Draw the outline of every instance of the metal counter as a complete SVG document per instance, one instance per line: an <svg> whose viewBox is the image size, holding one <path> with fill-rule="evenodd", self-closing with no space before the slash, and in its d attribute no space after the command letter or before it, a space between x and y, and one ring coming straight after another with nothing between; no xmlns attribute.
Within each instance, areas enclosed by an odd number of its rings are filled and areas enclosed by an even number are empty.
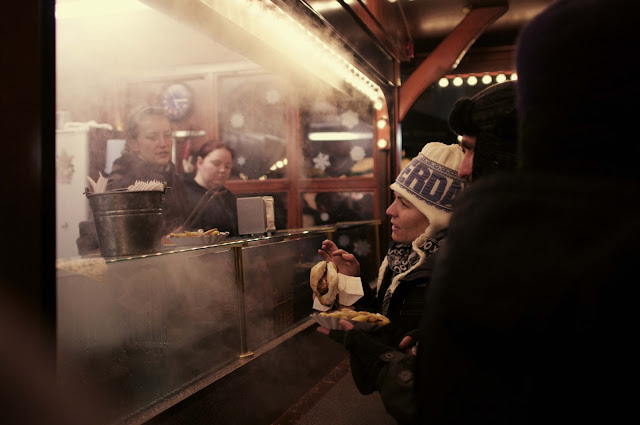
<svg viewBox="0 0 640 425"><path fill-rule="evenodd" d="M102 262L103 274L86 273L81 270L57 269L57 357L59 382L62 386L83 387L104 394L109 401L109 417L95 419L97 424L122 423L140 423L192 394L212 380L241 366L293 332L310 325L308 316L312 313L312 295L309 285L309 271L321 258L317 251L324 239L353 234L368 239L372 247L377 239L378 221L303 230L278 232L270 237L233 241L220 245L172 250L144 256L110 259ZM379 259L377 251L368 254Z"/></svg>

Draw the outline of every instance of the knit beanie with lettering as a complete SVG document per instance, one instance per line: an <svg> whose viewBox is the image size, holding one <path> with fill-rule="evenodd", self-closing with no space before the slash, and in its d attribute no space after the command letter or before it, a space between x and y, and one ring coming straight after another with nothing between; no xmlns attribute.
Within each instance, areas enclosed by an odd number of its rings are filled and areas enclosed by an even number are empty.
<svg viewBox="0 0 640 425"><path fill-rule="evenodd" d="M455 198L464 188L465 182L458 177L458 170L463 158L464 154L458 145L448 145L438 142L432 142L426 144L418 155L404 168L390 188L413 204L416 208L426 216L429 221L428 234L432 235L448 226Z"/></svg>
<svg viewBox="0 0 640 425"><path fill-rule="evenodd" d="M499 170L512 169L516 166L518 120L516 110L516 81L508 81L490 86L470 98L462 98L457 101L452 110L449 117L449 126L453 132L459 135L467 135L476 137L473 164L472 177L473 181L482 176L487 175Z"/></svg>
<svg viewBox="0 0 640 425"><path fill-rule="evenodd" d="M640 33L637 29L637 14L632 12L637 3L626 0L556 0L527 24L520 32L516 52L516 67L518 75L518 113L521 121L520 134L520 158L523 168L550 171L566 174L614 176L638 179L637 167L640 149L634 125L640 115L640 79L640 64L632 59L631 48L640 42Z"/></svg>

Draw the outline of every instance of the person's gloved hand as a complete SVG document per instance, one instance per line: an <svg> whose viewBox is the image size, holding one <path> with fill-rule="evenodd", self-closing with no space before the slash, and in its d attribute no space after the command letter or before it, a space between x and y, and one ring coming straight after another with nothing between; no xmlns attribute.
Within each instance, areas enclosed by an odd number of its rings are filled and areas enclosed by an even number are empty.
<svg viewBox="0 0 640 425"><path fill-rule="evenodd" d="M418 341L420 338L420 334L419 329L414 329L406 334L403 338L399 344L399 349L403 351L407 354L416 355L417 345Z"/></svg>
<svg viewBox="0 0 640 425"><path fill-rule="evenodd" d="M347 332L353 329L354 325L350 322L346 320L340 320L339 323L343 330L336 330L330 329L320 326L317 329L317 331L323 334L328 336L332 339L344 345L345 334L346 336Z"/></svg>

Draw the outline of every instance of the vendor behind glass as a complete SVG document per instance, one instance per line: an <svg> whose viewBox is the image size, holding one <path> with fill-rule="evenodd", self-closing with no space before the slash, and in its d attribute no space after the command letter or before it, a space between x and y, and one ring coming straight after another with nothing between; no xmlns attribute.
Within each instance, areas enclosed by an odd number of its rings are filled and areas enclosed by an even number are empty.
<svg viewBox="0 0 640 425"><path fill-rule="evenodd" d="M127 141L121 156L114 161L107 185L108 190L124 188L134 184L136 180L145 181L156 180L165 182L168 188L165 194L163 206L163 235L178 228L184 221L188 212L185 207L186 203L183 182L171 160L174 140L170 120L164 109L159 107L144 107L133 113L129 119L127 131Z"/></svg>
<svg viewBox="0 0 640 425"><path fill-rule="evenodd" d="M183 175L187 201L187 210L191 214L201 200L206 201L208 197L202 198L212 188L216 194L203 208L200 214L196 211L194 218L198 217L185 230L209 229L216 228L221 232L229 232L230 236L238 236L236 196L224 187L230 176L233 163L233 152L223 141L209 140L203 144L193 156L195 161L195 173Z"/></svg>
<svg viewBox="0 0 640 425"><path fill-rule="evenodd" d="M159 107L143 107L133 112L129 119L127 128L126 143L121 156L114 161L112 171L108 176L107 190L122 189L134 184L137 180L146 181L156 180L166 183L167 189L164 196L163 207L163 219L162 234L167 234L179 228L186 218L187 213L183 182L172 162L173 135L169 118L164 109ZM89 254L99 249L97 237L93 221L84 221L79 224L80 236L77 241L78 250L80 255Z"/></svg>

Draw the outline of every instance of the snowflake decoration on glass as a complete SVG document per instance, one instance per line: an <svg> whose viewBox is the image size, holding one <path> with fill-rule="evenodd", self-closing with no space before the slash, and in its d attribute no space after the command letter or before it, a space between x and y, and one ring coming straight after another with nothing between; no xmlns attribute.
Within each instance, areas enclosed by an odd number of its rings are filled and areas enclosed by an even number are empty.
<svg viewBox="0 0 640 425"><path fill-rule="evenodd" d="M281 96L279 92L275 89L271 89L266 93L265 98L268 104L277 104L280 100Z"/></svg>
<svg viewBox="0 0 640 425"><path fill-rule="evenodd" d="M359 122L359 118L357 113L353 111L349 110L341 114L341 121L342 125L343 125L349 129L351 129L356 126Z"/></svg>
<svg viewBox="0 0 640 425"><path fill-rule="evenodd" d="M314 168L324 171L325 169L331 165L330 161L329 160L329 155L321 152L319 152L317 156L313 158Z"/></svg>
<svg viewBox="0 0 640 425"><path fill-rule="evenodd" d="M350 156L353 161L357 162L365 158L365 149L360 146L355 146L351 149L350 153Z"/></svg>
<svg viewBox="0 0 640 425"><path fill-rule="evenodd" d="M242 166L246 164L246 158L243 156L239 156L236 161L239 166Z"/></svg>
<svg viewBox="0 0 640 425"><path fill-rule="evenodd" d="M242 113L234 113L230 118L230 122L232 126L232 127L237 128L243 127L245 119Z"/></svg>
<svg viewBox="0 0 640 425"><path fill-rule="evenodd" d="M354 242L354 250L353 248L354 253L358 255L359 256L367 256L371 251L371 247L370 243L365 240L361 240Z"/></svg>
<svg viewBox="0 0 640 425"><path fill-rule="evenodd" d="M342 234L344 235L340 235L338 239L338 245L343 248L349 246L350 242L350 238L348 235Z"/></svg>

